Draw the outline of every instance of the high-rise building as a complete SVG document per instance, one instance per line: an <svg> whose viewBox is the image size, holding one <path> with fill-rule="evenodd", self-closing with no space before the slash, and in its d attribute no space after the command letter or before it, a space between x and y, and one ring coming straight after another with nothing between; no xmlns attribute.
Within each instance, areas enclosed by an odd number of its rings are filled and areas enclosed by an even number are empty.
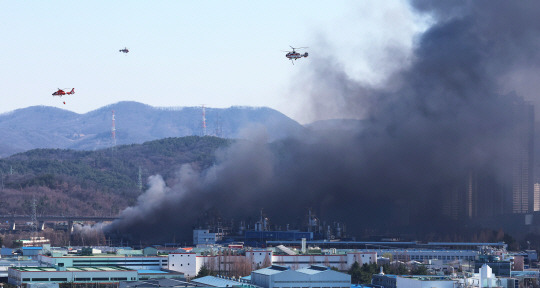
<svg viewBox="0 0 540 288"><path fill-rule="evenodd" d="M478 212L477 205L478 201L477 200L478 193L477 192L477 179L476 175L472 172L469 172L467 184L466 189L466 216L470 219L476 217Z"/></svg>
<svg viewBox="0 0 540 288"><path fill-rule="evenodd" d="M461 204L465 218L481 218L510 213L529 213L533 211L540 211L540 184L535 195L534 186L534 107L531 103L516 97L512 110L509 126L505 133L507 146L505 158L509 159L507 167L497 167L498 172L478 169L469 172L464 182L465 186L462 192L464 196Z"/></svg>
<svg viewBox="0 0 540 288"><path fill-rule="evenodd" d="M540 183L535 183L534 186L534 204L533 211L540 211Z"/></svg>
<svg viewBox="0 0 540 288"><path fill-rule="evenodd" d="M514 105L513 118L514 122L513 129L513 143L512 151L513 155L512 172L512 189L511 194L512 198L511 202L512 204L511 213L528 213L534 211L533 167L534 157L533 151L534 149L534 105L521 99L518 99Z"/></svg>

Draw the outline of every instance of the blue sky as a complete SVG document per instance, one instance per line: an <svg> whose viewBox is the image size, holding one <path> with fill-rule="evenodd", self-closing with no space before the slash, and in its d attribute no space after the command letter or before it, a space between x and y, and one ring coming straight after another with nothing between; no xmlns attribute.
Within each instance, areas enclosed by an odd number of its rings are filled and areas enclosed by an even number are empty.
<svg viewBox="0 0 540 288"><path fill-rule="evenodd" d="M155 106L196 106L204 103L207 107L252 106L266 106L276 109L301 122L319 120L302 116L302 98L298 94L298 76L310 69L310 60L332 55L353 79L369 83L381 83L390 70L397 69L391 63L381 66L382 52L386 46L398 46L404 50L410 49L415 35L425 27L425 21L413 13L405 1L106 1L0 1L0 76L2 80L0 113L35 105L53 106L82 113L119 101L132 100ZM289 45L309 47L310 58L298 60L294 66L283 56ZM76 94L59 99L50 95L58 88L76 88ZM125 46L131 50L127 56L117 51Z"/></svg>

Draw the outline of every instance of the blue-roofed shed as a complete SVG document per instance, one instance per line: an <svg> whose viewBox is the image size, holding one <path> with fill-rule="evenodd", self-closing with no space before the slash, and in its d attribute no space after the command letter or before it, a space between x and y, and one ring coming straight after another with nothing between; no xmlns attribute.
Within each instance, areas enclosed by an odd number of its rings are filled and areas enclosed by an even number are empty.
<svg viewBox="0 0 540 288"><path fill-rule="evenodd" d="M42 251L42 247L22 247L23 256L35 256L39 255Z"/></svg>
<svg viewBox="0 0 540 288"><path fill-rule="evenodd" d="M7 256L12 256L13 254L13 249L11 248L1 248L0 250L0 254L2 257Z"/></svg>

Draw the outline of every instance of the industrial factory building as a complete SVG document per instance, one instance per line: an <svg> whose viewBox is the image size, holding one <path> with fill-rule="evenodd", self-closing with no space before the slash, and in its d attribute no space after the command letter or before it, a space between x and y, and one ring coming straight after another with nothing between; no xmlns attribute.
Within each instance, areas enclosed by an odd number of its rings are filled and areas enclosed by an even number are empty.
<svg viewBox="0 0 540 288"><path fill-rule="evenodd" d="M347 270L356 262L363 264L377 263L377 253L372 251L368 252L350 252L341 254L327 255L315 255L303 254L299 255L290 251L291 255L274 255L273 251L267 250L253 250L245 252L245 255L226 255L222 254L218 255L211 255L211 253L170 253L168 261L169 265L168 269L184 273L187 278L196 276L201 267L205 265L211 269L217 271L230 270L231 266L236 265L243 265L247 263L254 267L263 267L273 265L280 265L292 267L294 269L308 268L314 264L319 264L336 268L340 270Z"/></svg>
<svg viewBox="0 0 540 288"><path fill-rule="evenodd" d="M306 268L300 269L295 271L285 266L273 265L267 268L256 270L251 273L251 284L266 288L286 288L291 287L318 288L322 287L335 288L349 288L351 285L351 276L345 273L334 271L328 267L317 265L312 265Z"/></svg>
<svg viewBox="0 0 540 288"><path fill-rule="evenodd" d="M491 287L506 288L515 288L520 287L517 279L504 277L497 277L489 266L485 264L479 269L479 272L468 276L462 276L458 277L450 275L451 276L435 275L385 275L381 270L381 273L373 275L371 285L382 288L423 288L427 287L448 288L462 287L485 288Z"/></svg>
<svg viewBox="0 0 540 288"><path fill-rule="evenodd" d="M58 267L90 267L113 266L120 266L135 270L140 270L144 269L149 270L154 270L167 269L168 265L168 260L167 256L132 256L122 255L100 254L90 256L60 255L51 256L39 255L38 259L41 266Z"/></svg>
<svg viewBox="0 0 540 288"><path fill-rule="evenodd" d="M34 283L61 283L65 282L82 283L116 283L120 281L133 281L138 280L138 275L136 270L118 267L83 267L79 268L71 267L60 269L61 268L45 267L10 267L8 270L8 283L19 286L23 284Z"/></svg>

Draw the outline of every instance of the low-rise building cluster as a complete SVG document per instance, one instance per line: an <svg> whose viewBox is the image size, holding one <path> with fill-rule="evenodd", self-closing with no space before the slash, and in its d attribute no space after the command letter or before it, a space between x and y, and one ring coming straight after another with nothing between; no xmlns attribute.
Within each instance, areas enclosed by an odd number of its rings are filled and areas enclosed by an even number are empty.
<svg viewBox="0 0 540 288"><path fill-rule="evenodd" d="M305 240L298 246L278 245L274 247L257 248L247 247L241 243L223 244L203 244L195 247L169 248L148 247L137 251L129 247L96 247L62 248L45 245L41 247L24 247L12 250L2 249L2 258L0 262L0 278L3 272L10 284L29 287L38 283L52 284L57 283L112 285L123 287L225 287L252 288L343 288L359 285L381 288L476 288L490 287L513 288L538 285L539 272L536 266L537 256L535 251L508 252L504 246L474 245L463 243L455 246L449 245L394 248L384 245L369 249L341 248L342 242L333 247L322 248L307 244ZM372 276L371 283L360 283L348 273L354 269L368 267L406 267L407 273L387 275L382 270ZM407 275L412 271L424 271L426 275Z"/></svg>

